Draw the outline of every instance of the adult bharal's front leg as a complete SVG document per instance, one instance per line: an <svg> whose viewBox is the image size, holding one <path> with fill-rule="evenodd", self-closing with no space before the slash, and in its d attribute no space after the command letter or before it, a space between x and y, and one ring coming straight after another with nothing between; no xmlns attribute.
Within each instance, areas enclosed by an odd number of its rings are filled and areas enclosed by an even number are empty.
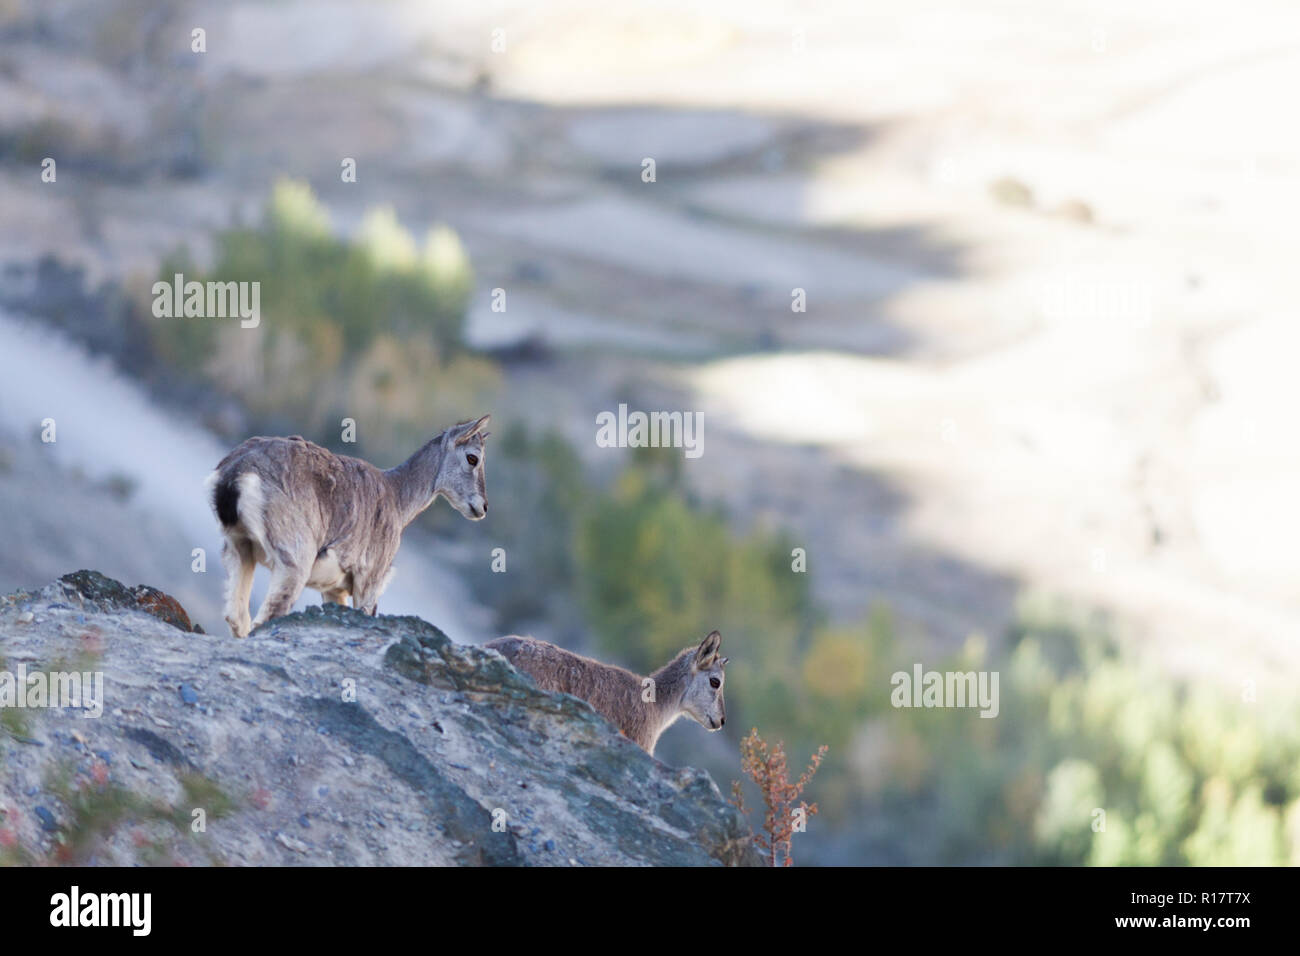
<svg viewBox="0 0 1300 956"><path fill-rule="evenodd" d="M352 594L352 606L363 613L372 616L377 615L378 592L369 582L358 585Z"/></svg>
<svg viewBox="0 0 1300 956"><path fill-rule="evenodd" d="M394 569L390 567L381 575L367 575L359 581L354 574L354 583L357 585L353 593L353 607L371 616L377 616L378 610L377 606L379 598L386 589L394 574Z"/></svg>

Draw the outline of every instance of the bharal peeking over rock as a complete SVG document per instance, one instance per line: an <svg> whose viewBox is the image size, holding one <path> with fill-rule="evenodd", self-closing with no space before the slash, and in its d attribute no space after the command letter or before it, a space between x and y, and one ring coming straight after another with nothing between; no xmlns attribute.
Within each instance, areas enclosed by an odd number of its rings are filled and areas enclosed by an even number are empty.
<svg viewBox="0 0 1300 956"><path fill-rule="evenodd" d="M226 456L208 479L209 499L224 534L223 560L228 576L224 617L236 638L247 636L252 628L287 613L307 586L320 591L326 602L343 603L350 594L353 607L372 615L393 573L392 564L403 530L441 494L464 517L478 521L486 515L484 428L491 416L455 425L428 442L403 463L386 471L357 458L337 455L299 436L249 438ZM260 563L271 569L270 589L257 617L250 622L249 601L255 565Z"/></svg>
<svg viewBox="0 0 1300 956"><path fill-rule="evenodd" d="M652 756L659 736L682 715L687 716L714 732L725 724L724 667L729 659L720 655L720 634L714 630L697 646L688 647L646 679L617 666L608 665L532 638L509 635L489 642L484 646L497 651L544 690L564 692L585 700Z"/></svg>

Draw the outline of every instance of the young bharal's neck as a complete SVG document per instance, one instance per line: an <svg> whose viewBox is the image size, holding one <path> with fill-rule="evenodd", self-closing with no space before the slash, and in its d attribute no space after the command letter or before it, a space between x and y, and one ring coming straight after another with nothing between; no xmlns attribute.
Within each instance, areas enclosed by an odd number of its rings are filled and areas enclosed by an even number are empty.
<svg viewBox="0 0 1300 956"><path fill-rule="evenodd" d="M657 724L653 731L649 744L648 753L653 755L656 748L658 740L666 730L678 720L685 713L679 709L674 711L668 712L668 716Z"/></svg>
<svg viewBox="0 0 1300 956"><path fill-rule="evenodd" d="M404 528L431 504L440 490L436 484L444 456L441 435L428 442L401 464L384 473L395 492Z"/></svg>

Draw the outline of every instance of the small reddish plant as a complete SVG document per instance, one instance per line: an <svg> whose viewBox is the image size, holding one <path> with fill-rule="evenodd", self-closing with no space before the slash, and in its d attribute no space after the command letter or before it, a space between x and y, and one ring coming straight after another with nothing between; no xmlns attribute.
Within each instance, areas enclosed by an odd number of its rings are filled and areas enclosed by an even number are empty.
<svg viewBox="0 0 1300 956"><path fill-rule="evenodd" d="M791 783L783 741L770 748L753 727L750 734L741 740L742 771L754 781L762 795L765 809L763 831L754 836L755 844L768 855L771 866L792 866L792 836L796 831L796 816L803 821L819 812L816 804L809 805L801 799L802 792L817 771L828 749L824 744L812 757L808 768L797 781ZM740 781L732 781L732 803L745 815L749 815Z"/></svg>

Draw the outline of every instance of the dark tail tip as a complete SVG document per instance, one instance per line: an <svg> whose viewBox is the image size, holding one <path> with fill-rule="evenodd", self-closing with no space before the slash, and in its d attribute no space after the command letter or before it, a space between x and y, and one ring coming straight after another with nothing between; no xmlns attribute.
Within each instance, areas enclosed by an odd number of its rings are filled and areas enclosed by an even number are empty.
<svg viewBox="0 0 1300 956"><path fill-rule="evenodd" d="M232 527L238 522L238 514L237 507L239 496L239 491L235 476L221 478L214 488L214 507L218 517L223 526Z"/></svg>

